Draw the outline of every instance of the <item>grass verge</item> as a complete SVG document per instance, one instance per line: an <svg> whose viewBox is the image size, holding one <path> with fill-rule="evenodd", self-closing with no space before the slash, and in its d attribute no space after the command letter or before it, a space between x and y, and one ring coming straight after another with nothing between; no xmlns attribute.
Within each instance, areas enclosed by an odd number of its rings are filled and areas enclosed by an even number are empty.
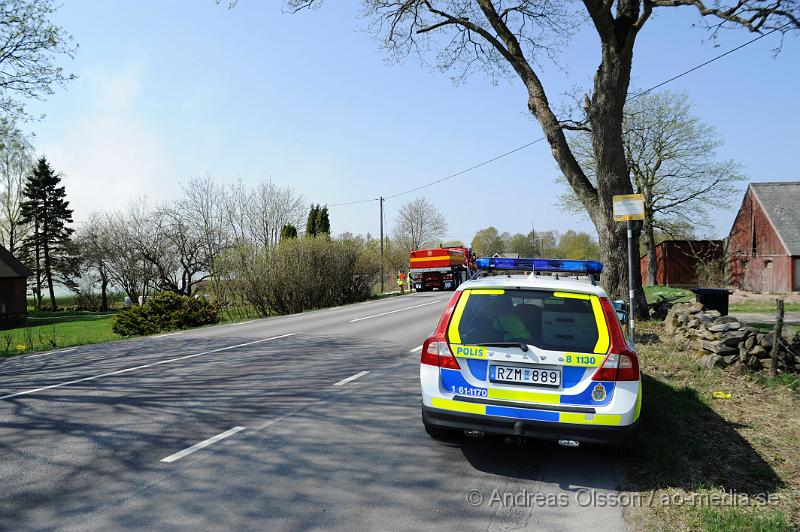
<svg viewBox="0 0 800 532"><path fill-rule="evenodd" d="M770 302L754 301L749 302L731 303L729 306L729 312L733 313L738 312L748 312L767 313L776 314L776 305L774 301ZM800 303L785 303L784 308L785 312L800 312Z"/></svg>
<svg viewBox="0 0 800 532"><path fill-rule="evenodd" d="M643 378L643 398L641 424L641 445L636 454L624 462L630 490L653 502L642 507L629 509L628 516L635 528L658 529L744 530L794 530L800 523L800 460L795 449L800 438L800 397L796 381L786 376L775 378L700 367L694 355L682 346L660 341L661 323L647 322L641 325L642 341L639 345ZM731 393L731 399L713 398L716 391Z"/></svg>
<svg viewBox="0 0 800 532"><path fill-rule="evenodd" d="M121 338L111 330L111 319L115 313L73 312L33 312L29 314L28 326L0 331L0 356L11 356L30 352L43 351L80 345L93 344L111 341Z"/></svg>

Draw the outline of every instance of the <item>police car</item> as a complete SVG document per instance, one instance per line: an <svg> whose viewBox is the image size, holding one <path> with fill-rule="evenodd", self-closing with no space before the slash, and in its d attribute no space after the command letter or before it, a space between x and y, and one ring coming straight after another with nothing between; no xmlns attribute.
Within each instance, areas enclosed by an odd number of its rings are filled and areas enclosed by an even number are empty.
<svg viewBox="0 0 800 532"><path fill-rule="evenodd" d="M462 433L474 436L493 434L557 441L560 445L576 447L583 443L612 445L621 449L630 448L636 441L641 402L641 380L637 355L626 337L615 309L604 290L590 281L578 280L578 274L593 277L602 273L600 262L545 259L482 258L477 260L478 269L504 273L468 281L460 285L449 301L434 332L423 344L420 368L423 422L428 433L436 439ZM510 271L530 271L530 275L510 275Z"/></svg>

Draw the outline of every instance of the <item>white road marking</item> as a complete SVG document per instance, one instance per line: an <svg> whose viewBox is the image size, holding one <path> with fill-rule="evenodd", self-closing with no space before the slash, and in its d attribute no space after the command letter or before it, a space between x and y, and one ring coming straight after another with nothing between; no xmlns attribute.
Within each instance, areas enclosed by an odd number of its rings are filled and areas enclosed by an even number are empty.
<svg viewBox="0 0 800 532"><path fill-rule="evenodd" d="M255 428L254 430L262 430L270 427L293 416L298 413L307 409L315 405L326 402L328 399L318 399L320 400L313 401L276 418L270 420Z"/></svg>
<svg viewBox="0 0 800 532"><path fill-rule="evenodd" d="M50 389L58 388L82 382L95 380L101 378L130 372L172 362L175 362L201 356L246 346L252 345L295 335L300 333L290 333L273 337L248 342L197 353L137 366L115 371L56 384L6 395L0 396L0 400L5 400Z"/></svg>
<svg viewBox="0 0 800 532"><path fill-rule="evenodd" d="M160 338L167 337L180 334L182 333L175 331L177 332L173 332L157 335L151 337L153 338Z"/></svg>
<svg viewBox="0 0 800 532"><path fill-rule="evenodd" d="M47 352L28 355L24 358L32 358L53 354L60 354L65 353L72 352L77 350L77 348L72 348L74 349L70 349L51 351Z"/></svg>
<svg viewBox="0 0 800 532"><path fill-rule="evenodd" d="M348 383L365 375L369 373L369 371L363 371L342 380L334 384L334 386L340 386Z"/></svg>
<svg viewBox="0 0 800 532"><path fill-rule="evenodd" d="M351 323L392 314L399 312L413 309L425 306L440 302L441 300L436 300L430 302L403 308L385 312L379 314L358 318L349 321Z"/></svg>
<svg viewBox="0 0 800 532"><path fill-rule="evenodd" d="M229 327L237 326L242 325L248 324L256 321L258 321L254 319L246 321L230 324L229 323Z"/></svg>
<svg viewBox="0 0 800 532"><path fill-rule="evenodd" d="M177 460L215 443L245 429L246 427L237 426L233 428L185 449L179 452L161 459L161 462L171 463Z"/></svg>
<svg viewBox="0 0 800 532"><path fill-rule="evenodd" d="M421 345L409 350L409 353L417 353L421 352L423 346Z"/></svg>

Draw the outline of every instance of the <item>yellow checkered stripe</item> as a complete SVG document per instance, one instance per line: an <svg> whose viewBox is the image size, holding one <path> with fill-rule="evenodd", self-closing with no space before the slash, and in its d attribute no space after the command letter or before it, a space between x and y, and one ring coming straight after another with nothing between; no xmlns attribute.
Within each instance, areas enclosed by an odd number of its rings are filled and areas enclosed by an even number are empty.
<svg viewBox="0 0 800 532"><path fill-rule="evenodd" d="M558 422L562 423L592 425L596 425L617 426L621 424L621 415L609 414L590 414L570 412L559 412L559 417ZM475 414L486 415L486 405L433 397L432 400L432 406L439 409L451 411Z"/></svg>

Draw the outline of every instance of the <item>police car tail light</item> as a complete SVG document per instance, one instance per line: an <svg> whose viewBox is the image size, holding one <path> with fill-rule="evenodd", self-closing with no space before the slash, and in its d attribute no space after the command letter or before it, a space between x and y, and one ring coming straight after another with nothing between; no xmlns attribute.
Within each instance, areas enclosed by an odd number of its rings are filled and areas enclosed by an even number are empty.
<svg viewBox="0 0 800 532"><path fill-rule="evenodd" d="M450 322L453 313L463 291L456 291L451 297L445 308L435 331L433 335L424 341L421 356L420 363L451 369L461 369L457 361L453 355L447 340L446 332Z"/></svg>
<svg viewBox="0 0 800 532"><path fill-rule="evenodd" d="M421 357L421 363L449 369L461 369L457 361L453 355L447 342L444 336L435 335L424 341Z"/></svg>
<svg viewBox="0 0 800 532"><path fill-rule="evenodd" d="M598 369L592 378L596 381L634 381L639 380L639 366L637 354L630 349L626 340L612 304L607 298L600 298L602 308L609 334L610 346L608 354L604 362Z"/></svg>

